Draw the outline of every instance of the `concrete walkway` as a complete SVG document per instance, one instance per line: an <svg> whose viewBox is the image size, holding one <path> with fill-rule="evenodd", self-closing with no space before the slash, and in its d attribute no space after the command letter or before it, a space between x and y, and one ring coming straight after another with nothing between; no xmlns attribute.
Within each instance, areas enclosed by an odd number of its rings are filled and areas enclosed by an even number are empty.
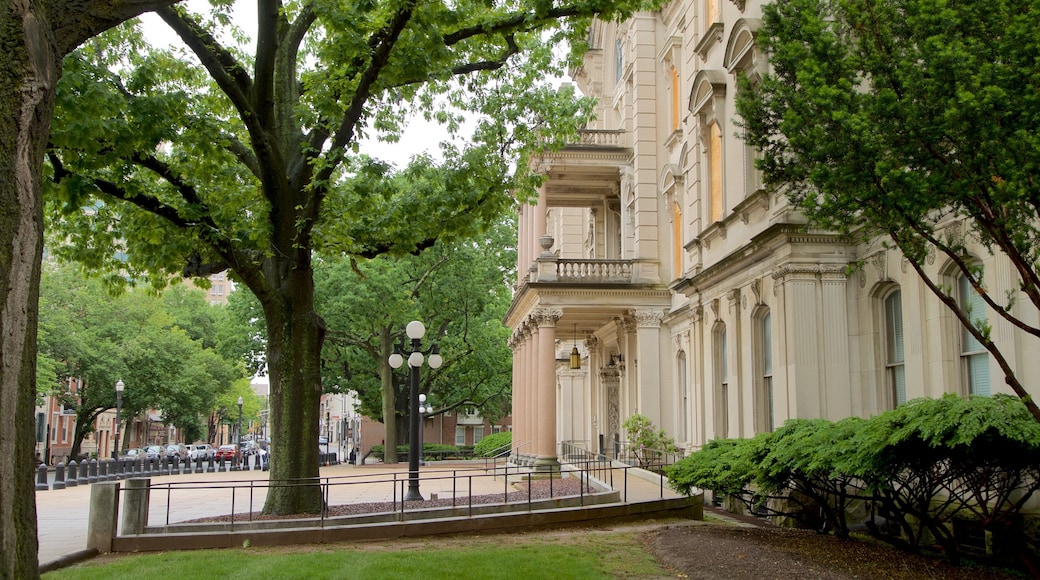
<svg viewBox="0 0 1040 580"><path fill-rule="evenodd" d="M269 472L255 470L151 477L152 490L149 511L149 525L160 525L231 513L246 519L248 512L262 509L266 495ZM43 564L57 560L86 548L90 485L37 492L37 512L39 547L39 561ZM342 464L320 468L320 475L346 484L329 486L329 505L351 503L389 502L400 499L408 475L407 464L354 466ZM433 493L442 498L501 493L512 490L503 478L486 475L483 462L456 463L438 463L420 468L420 492L428 500ZM621 494L622 500L631 503L681 497L666 487L662 490L658 479L637 470L613 469L609 475L602 474Z"/></svg>

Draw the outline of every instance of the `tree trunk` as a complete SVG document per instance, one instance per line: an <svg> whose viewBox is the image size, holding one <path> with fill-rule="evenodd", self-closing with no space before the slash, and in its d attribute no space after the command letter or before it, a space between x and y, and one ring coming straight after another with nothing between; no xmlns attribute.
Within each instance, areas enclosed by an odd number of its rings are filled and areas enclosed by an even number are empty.
<svg viewBox="0 0 1040 580"><path fill-rule="evenodd" d="M43 158L53 112L55 91L64 55L92 36L157 6L173 4L178 0L78 0L74 2L58 0L6 0L0 7L0 94L0 279L0 418L0 492L0 578L38 578L34 469L34 418L39 284L43 226L41 186Z"/></svg>
<svg viewBox="0 0 1040 580"><path fill-rule="evenodd" d="M291 487L273 485L268 492L264 513L279 515L320 512L323 500L318 480L318 430L321 393L320 357L325 325L314 309L313 273L307 258L300 258L289 268L269 267L267 271L290 272L282 284L271 284L277 291L271 293L255 292L264 308L268 331L267 359L271 392L270 417L272 426L270 476L272 484L278 481L313 482L309 485Z"/></svg>
<svg viewBox="0 0 1040 580"><path fill-rule="evenodd" d="M54 102L54 90L60 71L60 57L48 41L48 35L27 3L19 6L6 5L0 13L0 40L4 56L2 60L3 80L0 84L0 100L3 113L0 146L0 270L0 375L0 458L0 522L0 578L38 578L34 467L33 419L35 402L38 305L42 232L41 166Z"/></svg>
<svg viewBox="0 0 1040 580"><path fill-rule="evenodd" d="M387 364L380 364L380 374L382 391L382 404L384 432L384 464L395 464L399 462L397 447L399 439L397 431L395 389L393 382L393 369ZM384 362L388 360L393 351L392 339L389 328L383 328L380 339Z"/></svg>

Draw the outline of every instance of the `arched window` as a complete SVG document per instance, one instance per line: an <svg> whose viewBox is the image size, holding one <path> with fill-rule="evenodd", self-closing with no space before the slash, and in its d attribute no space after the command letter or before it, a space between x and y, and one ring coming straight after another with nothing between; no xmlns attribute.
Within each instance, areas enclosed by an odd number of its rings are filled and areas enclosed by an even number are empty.
<svg viewBox="0 0 1040 580"><path fill-rule="evenodd" d="M892 397L893 406L903 405L907 400L905 373L903 318L901 291L897 289L888 294L883 300L884 308L884 326L882 330L884 337L884 350L885 380L887 388Z"/></svg>
<svg viewBox="0 0 1040 580"><path fill-rule="evenodd" d="M756 390L755 405L756 427L759 432L769 432L775 428L775 421L773 391L772 342L771 312L764 307L755 315L754 360L756 367Z"/></svg>
<svg viewBox="0 0 1040 580"><path fill-rule="evenodd" d="M988 396L991 392L990 387L989 353L967 328L962 325L960 347L960 355L963 380L966 391L972 395ZM986 305L982 298L972 286L969 279L963 273L958 276L958 299L960 307L966 312L973 325L977 328L983 328L987 323Z"/></svg>

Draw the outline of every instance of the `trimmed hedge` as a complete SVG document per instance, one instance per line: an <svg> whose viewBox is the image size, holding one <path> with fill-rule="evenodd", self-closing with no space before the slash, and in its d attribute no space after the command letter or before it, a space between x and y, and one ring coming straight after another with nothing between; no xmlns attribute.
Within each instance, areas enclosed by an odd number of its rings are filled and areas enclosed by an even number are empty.
<svg viewBox="0 0 1040 580"><path fill-rule="evenodd" d="M512 440L512 432L508 431L501 432L492 434L482 438L473 448L474 455L480 457L491 457L511 448Z"/></svg>
<svg viewBox="0 0 1040 580"><path fill-rule="evenodd" d="M1037 561L1037 538L1029 538L1022 524L1021 509L1040 487L1040 426L1018 398L1006 395L964 398L948 394L938 399L918 399L869 419L849 418L835 423L821 419L789 421L775 431L751 439L715 441L666 469L672 488L689 495L695 486L740 500L750 511L800 519L803 524L844 537L849 535L848 515L854 506L863 507L866 528L874 537L914 553L931 544L938 544L949 559L956 562L961 557L953 522L971 522L985 531L1012 539L1000 547L1014 551L1014 558Z"/></svg>

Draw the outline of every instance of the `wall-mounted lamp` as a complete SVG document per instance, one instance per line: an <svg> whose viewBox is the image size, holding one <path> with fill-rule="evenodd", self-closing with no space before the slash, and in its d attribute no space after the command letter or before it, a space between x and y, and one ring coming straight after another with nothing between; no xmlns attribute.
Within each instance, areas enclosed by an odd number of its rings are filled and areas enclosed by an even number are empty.
<svg viewBox="0 0 1040 580"><path fill-rule="evenodd" d="M569 368L573 370L580 370L581 367L580 354L577 348L576 341L576 324L574 324L574 345L570 354Z"/></svg>

